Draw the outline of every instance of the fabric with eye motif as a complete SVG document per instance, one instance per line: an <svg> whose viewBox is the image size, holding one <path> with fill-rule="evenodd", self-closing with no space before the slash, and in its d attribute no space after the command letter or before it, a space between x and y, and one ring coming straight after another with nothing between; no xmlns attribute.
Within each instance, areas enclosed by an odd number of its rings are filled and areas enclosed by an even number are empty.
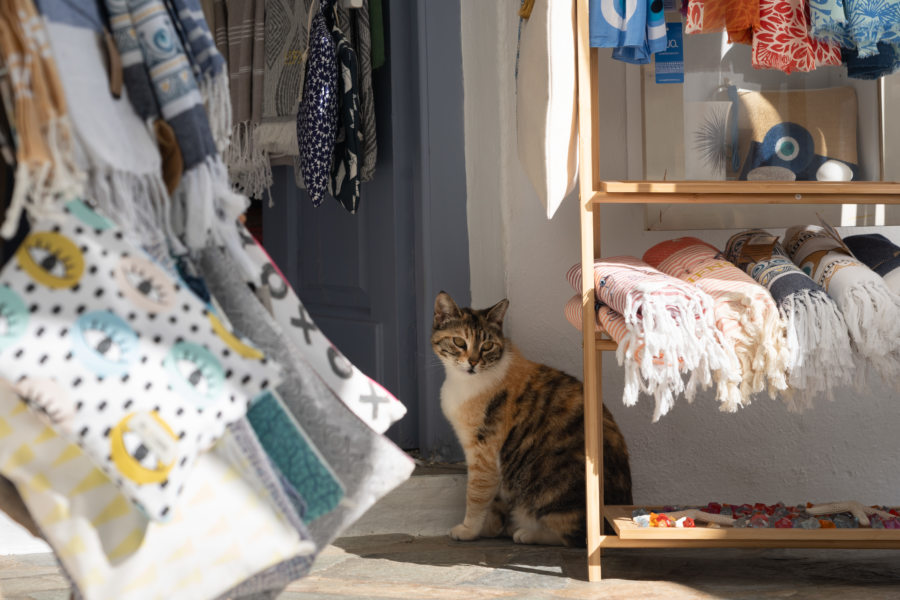
<svg viewBox="0 0 900 600"><path fill-rule="evenodd" d="M792 262L776 236L758 228L733 235L726 244L725 257L769 290L785 322L790 356L788 383L791 389L781 395L791 411L796 412L812 407L812 399L819 394L826 394L831 401L835 389L851 384L856 373L848 329L839 308L823 289Z"/></svg>
<svg viewBox="0 0 900 600"><path fill-rule="evenodd" d="M833 229L829 230L815 225L793 226L784 233L785 248L792 261L826 291L835 301L843 314L855 349L866 365L870 365L887 382L895 383L900 372L900 364L895 358L900 349L900 297L893 293L883 278L855 257Z"/></svg>
<svg viewBox="0 0 900 600"><path fill-rule="evenodd" d="M741 372L740 392L730 394L720 408L732 412L750 403L752 396L768 388L771 398L787 388L786 373L789 357L784 325L771 294L748 275L726 260L716 248L696 238L686 237L660 243L646 251L642 259L664 273L695 285L714 299L716 324L728 342L733 345L739 359Z"/></svg>
<svg viewBox="0 0 900 600"><path fill-rule="evenodd" d="M14 382L16 391L63 436L80 446L121 489L126 496L155 520L169 519L198 453L211 446L229 424L243 417L251 400L279 380L278 367L232 332L224 319L129 241L112 223L77 200L67 204L67 218L37 222L0 275L0 376Z"/></svg>
<svg viewBox="0 0 900 600"><path fill-rule="evenodd" d="M602 303L601 319L624 322L627 334L617 340L619 362L627 365L624 401L626 405L635 404L639 389L655 397L654 422L671 409L678 394L684 392L688 400L692 400L698 387L705 388L715 381L722 402L741 379L736 353L715 326L713 299L697 287L665 274L634 257L619 256L595 260L593 272L596 299ZM582 268L579 262L568 271L567 278L574 289L580 289ZM690 376L686 387L683 380L684 373Z"/></svg>

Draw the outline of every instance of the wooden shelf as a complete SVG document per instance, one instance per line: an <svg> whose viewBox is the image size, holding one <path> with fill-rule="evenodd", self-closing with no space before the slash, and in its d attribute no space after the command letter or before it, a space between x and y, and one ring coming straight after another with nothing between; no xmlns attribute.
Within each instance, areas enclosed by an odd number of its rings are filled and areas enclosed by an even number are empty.
<svg viewBox="0 0 900 600"><path fill-rule="evenodd" d="M605 506L603 510L606 519L616 531L616 541L608 540L604 545L608 547L643 547L640 542L647 542L649 547L796 547L819 548L900 548L900 530L862 528L850 529L817 529L813 530L768 528L699 527L691 528L647 528L636 526L630 517L634 506Z"/></svg>
<svg viewBox="0 0 900 600"><path fill-rule="evenodd" d="M772 194L831 195L853 196L858 195L885 195L898 196L898 184L894 182L872 182L868 181L850 182L814 182L742 181L601 181L598 192L614 194L622 193L635 194L706 194L770 195Z"/></svg>

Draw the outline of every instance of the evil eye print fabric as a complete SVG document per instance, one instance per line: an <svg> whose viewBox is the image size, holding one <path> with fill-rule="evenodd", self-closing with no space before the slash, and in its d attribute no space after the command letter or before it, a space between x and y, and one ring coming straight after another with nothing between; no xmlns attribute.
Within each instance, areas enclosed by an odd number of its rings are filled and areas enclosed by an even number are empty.
<svg viewBox="0 0 900 600"><path fill-rule="evenodd" d="M257 266L254 273L244 273L253 289L267 289L272 315L317 373L342 401L361 419L378 433L384 433L390 425L404 416L406 412L405 406L387 390L362 372L335 347L316 325L301 301L265 251L241 225L242 249L248 260L240 262Z"/></svg>
<svg viewBox="0 0 900 600"><path fill-rule="evenodd" d="M240 339L219 316L184 285L126 240L120 230L80 201L72 201L64 218L38 222L0 274L0 376L14 382L17 393L61 434L78 444L139 508L156 521L168 519L197 454L211 446L230 424L244 416L250 401L278 382L278 369L259 350Z"/></svg>

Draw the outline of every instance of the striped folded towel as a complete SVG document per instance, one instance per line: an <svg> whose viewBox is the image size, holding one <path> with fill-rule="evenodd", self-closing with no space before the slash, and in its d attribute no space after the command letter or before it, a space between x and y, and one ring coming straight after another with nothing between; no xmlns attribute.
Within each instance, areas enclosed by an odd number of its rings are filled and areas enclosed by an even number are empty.
<svg viewBox="0 0 900 600"><path fill-rule="evenodd" d="M792 262L776 236L758 228L733 235L726 244L725 257L769 290L786 324L788 346L790 353L788 380L791 389L781 395L793 413L811 407L813 397L824 392L831 401L835 388L852 383L855 365L847 326L837 305L820 286Z"/></svg>
<svg viewBox="0 0 900 600"><path fill-rule="evenodd" d="M786 373L789 357L784 323L770 293L742 271L724 259L717 249L697 238L685 237L657 244L645 253L644 260L664 273L696 285L714 299L716 325L734 347L741 365L740 394L729 396L720 409L734 412L740 406L749 404L752 395L767 388L771 397L787 388Z"/></svg>
<svg viewBox="0 0 900 600"><path fill-rule="evenodd" d="M715 326L713 299L696 287L664 274L634 257L622 256L596 260L593 274L596 299L601 303L598 313L600 324L619 344L617 355L620 365L626 365L625 394L623 400L627 406L637 402L638 391L644 391L655 398L654 422L672 408L675 396L683 392L688 400L692 400L698 387L705 388L716 382L723 402L730 394L736 394L740 373L737 356ZM574 288L580 289L582 268L577 264L568 271L567 278ZM687 386L683 382L683 374L689 374Z"/></svg>
<svg viewBox="0 0 900 600"><path fill-rule="evenodd" d="M881 234L862 234L843 238L844 242L856 258L883 278L888 287L896 294L900 294L900 247Z"/></svg>
<svg viewBox="0 0 900 600"><path fill-rule="evenodd" d="M794 226L785 232L785 247L791 259L833 298L842 312L855 347L860 356L869 364L888 382L894 382L900 371L900 364L892 354L900 351L900 298L892 292L882 277L854 257L841 240L818 225Z"/></svg>

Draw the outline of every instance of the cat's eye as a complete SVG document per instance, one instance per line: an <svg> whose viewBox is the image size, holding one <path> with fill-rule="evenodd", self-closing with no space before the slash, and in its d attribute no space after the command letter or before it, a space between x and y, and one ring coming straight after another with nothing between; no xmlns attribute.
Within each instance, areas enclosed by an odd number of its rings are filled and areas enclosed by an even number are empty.
<svg viewBox="0 0 900 600"><path fill-rule="evenodd" d="M481 347L482 351L489 351L493 349L495 345L493 342L484 342Z"/></svg>
<svg viewBox="0 0 900 600"><path fill-rule="evenodd" d="M458 347L464 350L467 346L466 341L462 338L458 337L454 337L453 339L453 343Z"/></svg>

